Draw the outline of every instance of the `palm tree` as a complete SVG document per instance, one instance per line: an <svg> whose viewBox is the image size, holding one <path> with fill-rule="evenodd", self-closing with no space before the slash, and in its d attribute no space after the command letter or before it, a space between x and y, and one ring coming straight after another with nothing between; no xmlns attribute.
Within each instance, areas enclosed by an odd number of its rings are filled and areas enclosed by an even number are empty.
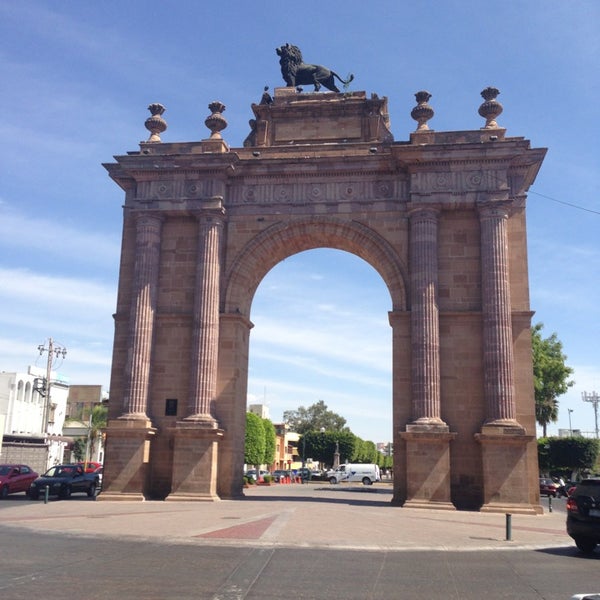
<svg viewBox="0 0 600 600"><path fill-rule="evenodd" d="M98 404L92 408L89 421L88 442L89 452L86 452L86 460L95 455L94 454L97 442L107 424L107 418L108 410L105 406Z"/></svg>

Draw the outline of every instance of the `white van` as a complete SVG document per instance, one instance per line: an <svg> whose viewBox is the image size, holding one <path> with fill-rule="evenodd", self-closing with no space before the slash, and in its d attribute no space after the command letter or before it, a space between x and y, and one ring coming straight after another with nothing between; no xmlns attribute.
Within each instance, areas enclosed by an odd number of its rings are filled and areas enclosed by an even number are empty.
<svg viewBox="0 0 600 600"><path fill-rule="evenodd" d="M327 478L331 484L336 484L342 482L361 482L365 485L370 485L375 482L381 480L379 466L375 464L343 464L338 466L335 470L331 470L327 472Z"/></svg>

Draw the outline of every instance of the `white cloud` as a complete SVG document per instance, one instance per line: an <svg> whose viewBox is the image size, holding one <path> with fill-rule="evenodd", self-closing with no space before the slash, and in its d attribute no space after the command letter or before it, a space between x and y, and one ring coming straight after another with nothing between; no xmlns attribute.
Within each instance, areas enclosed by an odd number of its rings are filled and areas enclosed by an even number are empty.
<svg viewBox="0 0 600 600"><path fill-rule="evenodd" d="M33 217L7 209L5 201L0 206L0 246L23 249L29 252L40 252L45 257L51 255L68 260L69 263L78 262L85 262L91 269L92 265L104 267L109 264L116 271L120 254L120 239L114 234L98 233L92 230L75 228L47 218Z"/></svg>

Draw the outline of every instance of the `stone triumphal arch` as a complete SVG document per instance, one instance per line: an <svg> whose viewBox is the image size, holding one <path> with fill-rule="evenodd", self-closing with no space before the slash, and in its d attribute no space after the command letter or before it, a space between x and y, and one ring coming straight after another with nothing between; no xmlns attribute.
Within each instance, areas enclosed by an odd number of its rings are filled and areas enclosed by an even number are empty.
<svg viewBox="0 0 600 600"><path fill-rule="evenodd" d="M427 123L433 114L427 92L419 92L411 113L418 126L404 141L395 141L390 130L387 99L361 92L304 93L288 86L254 104L250 132L242 148L230 148L220 133L226 126L221 102L212 102L206 122L211 135L197 142L165 143L160 137L166 128L161 104L150 105L150 139L105 168L126 193L106 450L104 500L128 499L207 500L241 497L251 304L258 285L270 268L291 254L318 247L342 249L361 257L378 271L390 292L393 359L394 504L439 508L474 507L490 511L539 512L532 373L525 217L525 195L535 178L545 153L521 137L507 137L495 119L501 111L494 88L484 89L480 128L446 132L432 131Z"/></svg>

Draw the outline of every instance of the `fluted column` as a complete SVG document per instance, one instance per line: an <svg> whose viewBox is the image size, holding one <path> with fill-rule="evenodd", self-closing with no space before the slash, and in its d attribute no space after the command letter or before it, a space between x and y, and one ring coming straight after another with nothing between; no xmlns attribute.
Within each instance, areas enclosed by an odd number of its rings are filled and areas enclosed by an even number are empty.
<svg viewBox="0 0 600 600"><path fill-rule="evenodd" d="M190 394L188 406L189 415L184 420L202 423L209 427L217 428L213 407L216 395L219 325L220 253L223 224L221 215L199 215L198 251L195 289L195 293Z"/></svg>
<svg viewBox="0 0 600 600"><path fill-rule="evenodd" d="M438 276L438 210L431 208L419 208L410 211L410 256L411 290L412 384L413 424L435 427L446 426L440 417L440 376L439 353Z"/></svg>
<svg viewBox="0 0 600 600"><path fill-rule="evenodd" d="M146 419L150 373L152 343L155 311L157 298L162 218L158 215L140 213L135 215L136 228L134 273L133 278L128 347L129 347L127 371L126 372L127 382L124 400L124 413L121 418Z"/></svg>
<svg viewBox="0 0 600 600"><path fill-rule="evenodd" d="M482 304L483 318L484 369L485 391L487 406L487 425L516 425L516 411L514 393L514 364L510 296L508 238L507 227L509 212L509 205L495 203L479 206L481 233Z"/></svg>

